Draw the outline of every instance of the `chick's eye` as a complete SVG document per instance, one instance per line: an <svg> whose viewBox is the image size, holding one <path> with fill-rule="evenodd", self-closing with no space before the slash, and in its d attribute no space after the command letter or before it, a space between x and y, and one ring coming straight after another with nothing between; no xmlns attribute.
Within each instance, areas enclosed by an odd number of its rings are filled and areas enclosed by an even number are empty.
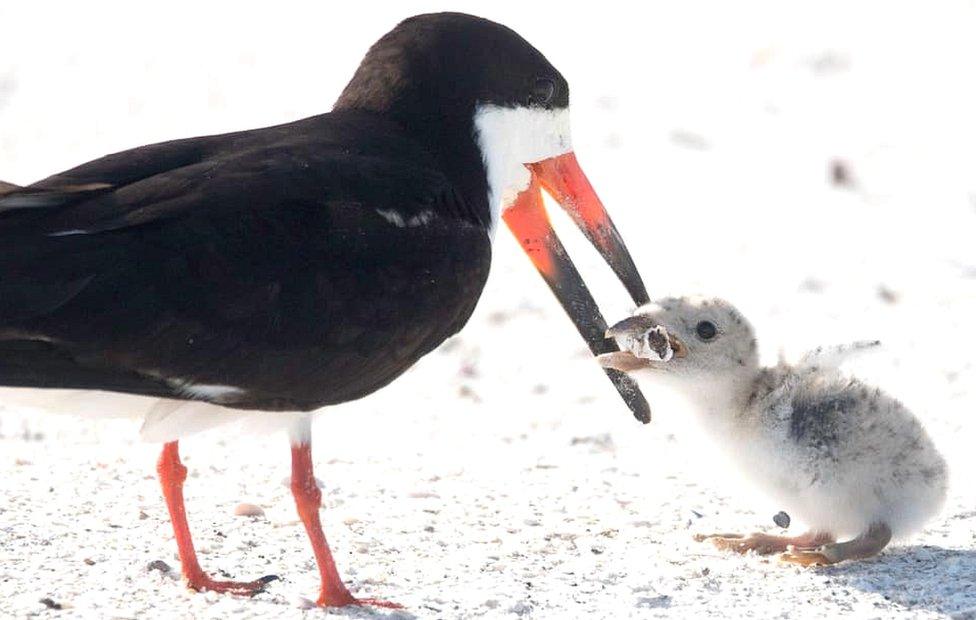
<svg viewBox="0 0 976 620"><path fill-rule="evenodd" d="M551 80L547 78L538 78L531 88L528 100L530 104L541 105L545 105L549 103L553 97L555 92L555 83Z"/></svg>
<svg viewBox="0 0 976 620"><path fill-rule="evenodd" d="M717 334L717 330L715 326L711 321L704 320L697 323L695 330L698 337L705 341L711 341Z"/></svg>

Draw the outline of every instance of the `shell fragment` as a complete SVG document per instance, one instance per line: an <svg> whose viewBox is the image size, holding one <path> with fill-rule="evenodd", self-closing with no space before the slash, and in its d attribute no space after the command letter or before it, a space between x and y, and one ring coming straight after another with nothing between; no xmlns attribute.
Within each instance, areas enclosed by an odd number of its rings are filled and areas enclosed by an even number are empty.
<svg viewBox="0 0 976 620"><path fill-rule="evenodd" d="M662 326L658 325L651 328L635 337L629 339L627 349L636 357L657 361L666 362L672 359L674 353L667 330Z"/></svg>

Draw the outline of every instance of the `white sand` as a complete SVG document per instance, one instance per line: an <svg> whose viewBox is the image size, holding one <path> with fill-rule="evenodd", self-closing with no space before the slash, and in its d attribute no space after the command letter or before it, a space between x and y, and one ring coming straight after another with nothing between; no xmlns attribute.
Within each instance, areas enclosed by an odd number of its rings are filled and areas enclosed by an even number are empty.
<svg viewBox="0 0 976 620"><path fill-rule="evenodd" d="M570 324L507 234L499 233L493 276L469 328L379 395L320 415L314 430L317 475L324 483L324 520L341 569L354 592L402 602L406 617L790 617L929 618L976 609L976 422L976 369L972 358L976 291L976 174L974 4L962 2L916 14L822 2L805 14L790 14L772 4L659 6L638 17L603 2L599 12L511 3L486 11L464 1L454 6L506 21L543 49L573 84L575 143L579 157L629 243L653 295L701 292L728 297L756 324L767 360L819 345L879 337L885 347L851 365L854 371L903 399L924 422L950 462L955 478L945 510L923 533L895 545L874 561L804 571L761 558L730 556L691 541L697 531L770 529L777 508L741 489L691 436L671 437L666 403L648 393L658 419L646 428L634 421L580 343ZM61 604L63 617L321 618L326 612L299 608L299 597L315 598L317 582L312 556L283 479L288 473L287 439L211 432L184 442L188 507L205 568L237 578L282 576L254 600L189 592L179 584L175 546L153 472L157 447L138 442L136 422L83 420L8 407L0 414L0 617L55 616L40 600ZM352 7L339 19L303 5L198 9L168 2L157 15L81 2L74 8L0 4L0 179L24 183L106 152L159 139L266 124L326 110L368 43L403 15L436 6ZM628 311L627 299L596 256L560 218L560 230L612 321ZM828 183L831 160L847 162L854 185L839 188ZM232 516L242 500L265 508L265 518ZM170 576L146 569L156 559L173 567Z"/></svg>

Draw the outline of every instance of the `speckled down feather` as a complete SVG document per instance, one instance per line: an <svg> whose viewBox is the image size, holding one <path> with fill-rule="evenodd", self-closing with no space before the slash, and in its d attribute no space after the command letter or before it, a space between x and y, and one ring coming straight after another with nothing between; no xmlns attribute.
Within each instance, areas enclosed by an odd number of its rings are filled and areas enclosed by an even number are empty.
<svg viewBox="0 0 976 620"><path fill-rule="evenodd" d="M948 472L944 460L915 416L897 400L880 389L844 375L838 368L845 360L879 344L871 341L814 349L793 366L784 362L774 367L760 367L753 328L731 304L718 298L668 298L638 309L628 325L659 324L682 343L688 355L661 362L644 359L635 376L670 387L686 396L698 414L702 428L726 450L732 463L785 510L812 529L838 536L856 536L875 524L887 524L894 538L908 536L939 511L946 497Z"/></svg>
<svg viewBox="0 0 976 620"><path fill-rule="evenodd" d="M940 509L947 490L947 466L917 419L901 403L884 392L833 370L814 367L796 368L783 364L761 370L756 380L744 415L756 422L754 440L768 445L759 455L747 456L745 465L767 483L763 485L781 500L788 513L798 515L812 528L854 535L878 520L886 521L897 539L916 530Z"/></svg>

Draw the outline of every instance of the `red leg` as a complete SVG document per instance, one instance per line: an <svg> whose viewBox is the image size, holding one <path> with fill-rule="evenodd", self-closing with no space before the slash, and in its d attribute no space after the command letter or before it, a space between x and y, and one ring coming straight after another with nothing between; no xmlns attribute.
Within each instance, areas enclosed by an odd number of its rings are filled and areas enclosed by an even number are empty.
<svg viewBox="0 0 976 620"><path fill-rule="evenodd" d="M296 503L298 513L306 528L320 572L321 580L321 589L317 605L325 607L342 607L352 605L366 605L390 608L402 608L398 604L372 599L356 599L344 585L339 575L320 522L321 492L316 483L313 472L310 443L302 443L292 444L292 468L291 487Z"/></svg>
<svg viewBox="0 0 976 620"><path fill-rule="evenodd" d="M273 581L277 577L270 576L251 582L215 581L203 571L198 562L186 516L182 488L188 470L180 461L177 442L165 443L157 465L157 470L173 527L182 568L182 573L190 588L198 591L206 590L244 595L253 595L262 590L268 582Z"/></svg>

